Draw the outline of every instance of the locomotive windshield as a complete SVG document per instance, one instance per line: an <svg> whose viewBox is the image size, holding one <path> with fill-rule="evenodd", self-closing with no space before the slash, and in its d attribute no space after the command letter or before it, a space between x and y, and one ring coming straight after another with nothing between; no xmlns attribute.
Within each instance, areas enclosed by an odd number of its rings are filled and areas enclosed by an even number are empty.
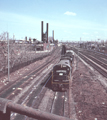
<svg viewBox="0 0 107 120"><path fill-rule="evenodd" d="M67 73L67 71L65 70L56 70L57 73L64 72L62 73Z"/></svg>
<svg viewBox="0 0 107 120"><path fill-rule="evenodd" d="M70 68L68 66L64 65L57 65L56 67L55 65L53 72L55 73L53 74L62 75L68 75L70 71ZM63 73L64 74L59 74L59 73Z"/></svg>

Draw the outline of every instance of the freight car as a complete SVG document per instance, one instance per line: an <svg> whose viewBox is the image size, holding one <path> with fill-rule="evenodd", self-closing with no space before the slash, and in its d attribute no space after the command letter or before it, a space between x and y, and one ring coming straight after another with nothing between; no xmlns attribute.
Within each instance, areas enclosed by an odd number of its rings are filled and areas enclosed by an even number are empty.
<svg viewBox="0 0 107 120"><path fill-rule="evenodd" d="M62 45L62 48L61 55L64 55L66 52L66 46L64 45Z"/></svg>
<svg viewBox="0 0 107 120"><path fill-rule="evenodd" d="M61 60L60 62L53 67L52 74L52 79L51 83L53 91L54 90L63 90L61 91L66 90L69 88L69 83L71 76L71 69L72 71L71 67L70 60Z"/></svg>

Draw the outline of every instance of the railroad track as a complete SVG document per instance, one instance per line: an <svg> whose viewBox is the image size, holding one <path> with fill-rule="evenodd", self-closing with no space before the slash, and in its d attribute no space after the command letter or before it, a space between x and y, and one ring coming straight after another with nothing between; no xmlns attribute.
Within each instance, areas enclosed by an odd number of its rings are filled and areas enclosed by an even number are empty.
<svg viewBox="0 0 107 120"><path fill-rule="evenodd" d="M23 83L29 79L31 78L31 80L33 76L35 78L36 77L35 73L39 72L42 68L47 67L48 67L49 63L51 63L51 61L57 57L54 58L54 56L49 58L45 61L47 62L45 62L39 66L37 67L29 73L28 72L22 76L17 79L16 81L12 82L11 82L6 86L0 90L0 97L5 98L9 95L8 94L12 93L14 89L12 89L17 87L15 86L20 87L18 86L22 85L22 83Z"/></svg>
<svg viewBox="0 0 107 120"><path fill-rule="evenodd" d="M41 84L37 83L39 84L39 87L36 82L36 84L29 93L28 96L24 97L22 100L22 98L17 102L20 104L32 107L36 109L48 112L62 116L67 117L69 117L69 111L68 113L69 108L67 107L69 107L68 102L68 91L66 92L59 92L61 91L56 92L51 90L50 88L50 84L51 74L47 73L46 78L40 81L42 81L42 87ZM23 120L34 120L31 118L26 117L28 116L18 115L14 113L12 113L11 118L11 120L20 120L18 119ZM57 58L54 62L54 63L58 62ZM41 77L40 79L42 79L42 75ZM43 77L45 75L44 73ZM36 85L38 86L37 88Z"/></svg>
<svg viewBox="0 0 107 120"><path fill-rule="evenodd" d="M87 51L87 50L86 51L81 51L81 53L82 53L88 56L89 58L92 58L95 59L95 61L97 61L97 63L99 63L100 65L106 64L106 65L104 65L103 67L105 66L105 67L107 66L107 56L105 54L102 54L98 52L94 52L94 51ZM107 68L106 68L107 69Z"/></svg>
<svg viewBox="0 0 107 120"><path fill-rule="evenodd" d="M56 92L54 93L54 97L51 109L50 113L51 113L62 116L67 117L69 117L69 113L68 104L68 91L64 92Z"/></svg>
<svg viewBox="0 0 107 120"><path fill-rule="evenodd" d="M106 61L107 56L101 54L95 53L95 54L88 51L84 51L80 49L79 50L74 48L75 49L73 49L76 54L78 55L90 65L95 69L101 74L105 77L107 78L107 59ZM103 57L103 62L102 60Z"/></svg>
<svg viewBox="0 0 107 120"><path fill-rule="evenodd" d="M63 92L57 91L58 92L52 91L51 86L51 82L50 84L51 79L51 75L50 73L54 64L56 64L59 60L60 48L53 56L52 58L45 60L48 62L46 63L45 63L27 75L26 75L22 77L24 78L20 79L9 87L10 88L0 94L2 97L7 98L14 101L16 103L18 103L22 105L32 107L36 109L44 111L55 114L66 117L70 118L69 117L69 110L68 97L69 99L68 90L67 92ZM20 115L16 113L12 113L11 116L11 120L34 120L23 115Z"/></svg>
<svg viewBox="0 0 107 120"><path fill-rule="evenodd" d="M41 95L41 92L44 96L45 92L44 95L41 91L46 92L46 87L42 86L40 83L42 82L44 84L46 82L45 86L47 84L46 79L47 81L47 77L46 76L50 77L48 75L50 72L50 70L45 68L45 70L41 70L38 72L42 74L38 76L41 76L39 77L37 82L35 83L33 83L33 85L27 92L27 96L24 96L21 98L20 99L18 102L20 104L29 106L34 107L35 106L34 103L37 103L35 102L39 100L36 100L40 97L37 97ZM23 119L23 115L22 118L21 117L21 115L17 115L17 116L16 118L16 114L12 114L11 116L12 118L10 119L14 119L15 116L15 120L20 119L18 118L22 119ZM59 58L59 56L58 52L57 54L58 56L56 56L55 58L55 55L53 60L51 60L51 62L55 61L54 64L59 61L58 60L58 59L55 59L58 57ZM36 104L36 109L39 105L40 104ZM52 69L52 65L50 62L51 66L51 70ZM41 99L38 101L42 100L42 97ZM11 98L10 95L9 98ZM47 71L47 75L46 73ZM49 61L48 62L49 64ZM49 82L49 79L48 80ZM32 104L33 103L33 106Z"/></svg>

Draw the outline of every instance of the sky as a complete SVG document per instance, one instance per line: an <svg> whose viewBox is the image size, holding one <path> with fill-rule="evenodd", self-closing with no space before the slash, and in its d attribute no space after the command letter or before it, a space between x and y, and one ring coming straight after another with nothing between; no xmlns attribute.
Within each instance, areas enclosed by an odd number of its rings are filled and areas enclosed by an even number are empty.
<svg viewBox="0 0 107 120"><path fill-rule="evenodd" d="M15 37L15 39L25 39L25 36L38 39L39 40L41 40L41 21L44 21L44 34L46 31L46 23L49 23L49 36L52 36L52 32L54 29L54 39L58 39L60 41L71 41L69 42L76 41L92 41L103 40L107 40L107 0L0 0L0 34L7 31L9 32L9 38L13 38L13 33Z"/></svg>

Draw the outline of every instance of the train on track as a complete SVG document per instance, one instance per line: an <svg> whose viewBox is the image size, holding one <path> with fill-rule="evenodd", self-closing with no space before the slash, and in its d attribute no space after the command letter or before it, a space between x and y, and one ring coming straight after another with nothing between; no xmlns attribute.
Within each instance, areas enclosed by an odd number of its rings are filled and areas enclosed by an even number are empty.
<svg viewBox="0 0 107 120"><path fill-rule="evenodd" d="M66 53L64 50L65 53L61 55L61 57L59 63L54 66L52 72L52 78L51 83L53 91L54 90L60 90L64 91L68 89L69 87L69 82L71 78L72 67L72 63L73 61L74 55L73 51L69 50L66 50Z"/></svg>

